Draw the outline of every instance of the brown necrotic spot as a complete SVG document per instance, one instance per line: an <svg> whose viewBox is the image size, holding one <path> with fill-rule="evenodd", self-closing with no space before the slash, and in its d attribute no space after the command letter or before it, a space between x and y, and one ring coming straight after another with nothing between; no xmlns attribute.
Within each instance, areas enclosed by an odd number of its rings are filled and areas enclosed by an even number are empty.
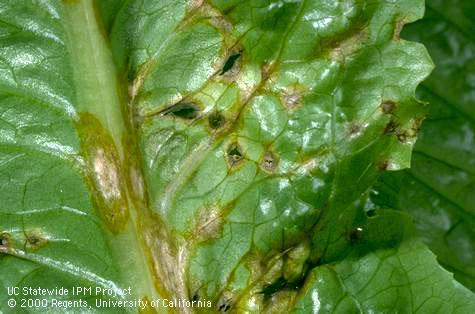
<svg viewBox="0 0 475 314"><path fill-rule="evenodd" d="M401 128L397 130L396 134L399 141L400 142L404 144L413 142L417 136L418 131L419 132L423 120L422 118L418 118L413 121L411 126L407 128Z"/></svg>
<svg viewBox="0 0 475 314"><path fill-rule="evenodd" d="M397 133L397 137L400 143L407 143L413 141L417 134L417 129L411 128L407 129L402 129L398 132Z"/></svg>
<svg viewBox="0 0 475 314"><path fill-rule="evenodd" d="M267 172L274 172L278 165L278 159L272 151L267 151L264 155L262 159L260 164L262 169Z"/></svg>
<svg viewBox="0 0 475 314"><path fill-rule="evenodd" d="M387 160L383 160L378 163L378 169L382 171L384 171L388 170L389 166L390 166L390 162Z"/></svg>
<svg viewBox="0 0 475 314"><path fill-rule="evenodd" d="M3 233L1 234L0 235L0 247L8 247L10 244L10 237L8 233Z"/></svg>
<svg viewBox="0 0 475 314"><path fill-rule="evenodd" d="M7 253L9 250L11 246L11 241L10 234L9 234L5 232L0 234L0 254L3 253Z"/></svg>
<svg viewBox="0 0 475 314"><path fill-rule="evenodd" d="M191 236L193 239L197 239L201 241L219 237L222 231L223 221L222 216L222 212L224 209L217 206L213 206L202 210L197 220L197 223Z"/></svg>
<svg viewBox="0 0 475 314"><path fill-rule="evenodd" d="M218 112L216 112L211 114L210 114L208 118L208 123L211 129L218 129L222 127L225 123L225 119L223 115Z"/></svg>
<svg viewBox="0 0 475 314"><path fill-rule="evenodd" d="M391 101L386 101L382 103L380 107L382 112L386 114L390 114L394 111L397 106L397 104L395 102Z"/></svg>
<svg viewBox="0 0 475 314"><path fill-rule="evenodd" d="M302 98L301 94L297 91L290 91L286 93L285 93L283 97L284 104L286 108L290 110L294 110L296 108L301 104Z"/></svg>
<svg viewBox="0 0 475 314"><path fill-rule="evenodd" d="M126 225L128 218L128 209L124 181L119 154L113 140L110 135L104 128L99 120L93 115L89 113L80 113L80 119L77 124L81 140L81 153L88 162L88 177L94 197L94 202L99 213L104 220L109 229L115 232L121 231Z"/></svg>
<svg viewBox="0 0 475 314"><path fill-rule="evenodd" d="M46 245L47 241L46 237L40 232L36 230L33 230L26 233L26 244L28 248L33 249L37 249Z"/></svg>
<svg viewBox="0 0 475 314"><path fill-rule="evenodd" d="M242 150L238 143L233 143L228 147L227 154L228 158L228 162L231 167L234 167L241 163L243 159L243 155Z"/></svg>
<svg viewBox="0 0 475 314"><path fill-rule="evenodd" d="M349 136L352 138L359 136L363 130L365 126L362 124L358 122L353 122L349 124L348 129Z"/></svg>
<svg viewBox="0 0 475 314"><path fill-rule="evenodd" d="M405 22L404 20L398 20L400 21L396 21L394 30L393 39L394 40L400 40L400 35L403 28L404 28Z"/></svg>
<svg viewBox="0 0 475 314"><path fill-rule="evenodd" d="M399 142L405 144L403 143L407 143L409 138L406 132L404 131L403 131L399 133L398 132L397 137Z"/></svg>
<svg viewBox="0 0 475 314"><path fill-rule="evenodd" d="M199 115L200 109L196 104L189 102L180 102L176 104L167 109L162 113L165 115L172 115L179 118L187 120L191 120L196 118Z"/></svg>
<svg viewBox="0 0 475 314"><path fill-rule="evenodd" d="M386 134L390 134L396 132L396 131L398 128L398 124L394 121L391 120L386 126L384 132Z"/></svg>

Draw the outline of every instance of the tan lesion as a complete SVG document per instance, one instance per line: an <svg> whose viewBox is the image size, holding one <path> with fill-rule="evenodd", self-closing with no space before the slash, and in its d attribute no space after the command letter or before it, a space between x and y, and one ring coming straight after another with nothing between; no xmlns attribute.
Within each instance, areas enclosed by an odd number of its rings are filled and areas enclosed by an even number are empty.
<svg viewBox="0 0 475 314"><path fill-rule="evenodd" d="M1 234L0 232L0 254L8 254L12 246L12 241L11 236L10 234L6 232L2 232Z"/></svg>
<svg viewBox="0 0 475 314"><path fill-rule="evenodd" d="M48 237L39 229L33 229L25 231L25 247L26 249L34 251L39 249L47 245L48 241Z"/></svg>
<svg viewBox="0 0 475 314"><path fill-rule="evenodd" d="M82 154L88 162L88 178L93 188L92 189L99 213L110 230L114 232L118 232L124 229L127 223L129 217L127 193L126 193L120 158L113 140L95 116L89 113L81 113L78 124L78 128L82 144Z"/></svg>
<svg viewBox="0 0 475 314"><path fill-rule="evenodd" d="M397 20L395 24L393 38L393 40L397 41L400 40L400 35L406 23L404 20Z"/></svg>

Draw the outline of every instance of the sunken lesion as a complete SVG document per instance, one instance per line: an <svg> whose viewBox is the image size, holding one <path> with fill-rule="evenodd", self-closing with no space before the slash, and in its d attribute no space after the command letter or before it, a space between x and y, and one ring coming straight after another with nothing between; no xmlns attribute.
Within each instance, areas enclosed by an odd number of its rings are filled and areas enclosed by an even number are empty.
<svg viewBox="0 0 475 314"><path fill-rule="evenodd" d="M30 252L34 252L44 247L48 244L48 238L38 227L33 229L28 229L18 230L13 232L4 231L0 233L0 254L8 254L12 255L25 254Z"/></svg>
<svg viewBox="0 0 475 314"><path fill-rule="evenodd" d="M48 241L46 236L39 230L38 229L34 229L25 232L25 249L29 249L30 250L35 251L47 245Z"/></svg>
<svg viewBox="0 0 475 314"><path fill-rule="evenodd" d="M219 75L224 76L229 76L233 77L237 75L240 71L241 63L242 58L241 57L243 53L243 50L231 50L228 55Z"/></svg>
<svg viewBox="0 0 475 314"><path fill-rule="evenodd" d="M396 133L399 127L399 124L393 120L390 120L385 127L384 132L386 134L391 134Z"/></svg>
<svg viewBox="0 0 475 314"><path fill-rule="evenodd" d="M295 91L291 91L293 92L285 93L283 97L283 98L286 109L287 107L289 110L293 110L296 108L300 105L302 101L302 97L301 94Z"/></svg>
<svg viewBox="0 0 475 314"><path fill-rule="evenodd" d="M346 58L361 49L363 43L369 39L369 34L367 28L367 22L358 20L348 29L346 31L328 38L322 39L315 54L319 58L328 56L337 61L344 62Z"/></svg>
<svg viewBox="0 0 475 314"><path fill-rule="evenodd" d="M222 231L224 223L223 213L227 208L222 208L217 205L204 209L200 211L193 231L188 238L197 241L204 241L218 238L222 235Z"/></svg>
<svg viewBox="0 0 475 314"><path fill-rule="evenodd" d="M273 152L271 150L267 150L269 151L266 151L261 159L260 164L261 169L268 173L274 173L278 167L279 163L279 159L277 155Z"/></svg>
<svg viewBox="0 0 475 314"><path fill-rule="evenodd" d="M398 41L401 39L400 36L403 29L406 23L404 20L400 19L395 21L394 29L393 38L394 41Z"/></svg>
<svg viewBox="0 0 475 314"><path fill-rule="evenodd" d="M241 164L243 163L244 157L244 153L242 148L238 142L233 142L235 143L230 144L227 149L227 160L228 164L231 168L235 168Z"/></svg>
<svg viewBox="0 0 475 314"><path fill-rule="evenodd" d="M390 160L386 159L382 159L384 160L380 160L377 164L377 168L381 171L386 171L390 169L392 165Z"/></svg>
<svg viewBox="0 0 475 314"><path fill-rule="evenodd" d="M413 141L412 140L416 138L418 132L411 128L407 129L401 129L397 134L398 141L403 144L409 143Z"/></svg>
<svg viewBox="0 0 475 314"><path fill-rule="evenodd" d="M396 109L397 109L398 105L396 102L389 100L382 102L382 104L380 106L380 110L385 114L393 114Z"/></svg>
<svg viewBox="0 0 475 314"><path fill-rule="evenodd" d="M232 300L233 299L224 299L219 302L217 307L219 312L223 313L230 312L230 309L231 311L233 305Z"/></svg>
<svg viewBox="0 0 475 314"><path fill-rule="evenodd" d="M410 143L414 141L418 134L420 130L422 123L424 119L422 118L417 118L412 121L411 125L407 128L402 130L402 131L398 136L398 140L402 143Z"/></svg>
<svg viewBox="0 0 475 314"><path fill-rule="evenodd" d="M0 254L5 254L9 252L13 244L11 236L8 232L4 232L0 233Z"/></svg>
<svg viewBox="0 0 475 314"><path fill-rule="evenodd" d="M163 116L171 116L185 120L193 120L199 117L200 115L201 108L195 103L191 101L183 100L176 104L164 110L162 113Z"/></svg>
<svg viewBox="0 0 475 314"><path fill-rule="evenodd" d="M410 127L404 127L394 120L390 120L386 126L384 130L384 134L393 135L397 138L399 143L404 144L410 144L414 142L420 129L421 124L423 119L416 119Z"/></svg>
<svg viewBox="0 0 475 314"><path fill-rule="evenodd" d="M295 85L289 87L280 93L280 98L282 103L287 110L291 112L295 111L303 106L304 100L304 94L306 90L307 89L303 86L299 85Z"/></svg>
<svg viewBox="0 0 475 314"><path fill-rule="evenodd" d="M348 124L348 129L347 131L350 138L351 139L353 139L360 136L368 126L368 124L366 123L362 123L357 121L353 121Z"/></svg>
<svg viewBox="0 0 475 314"><path fill-rule="evenodd" d="M409 126L405 126L398 122L396 111L400 105L398 103L390 100L386 100L380 105L380 109L382 113L390 116L391 117L389 121L386 125L384 129L384 134L397 136L398 141L402 144L408 144L413 143L420 129L423 120L422 118L418 118L411 120Z"/></svg>
<svg viewBox="0 0 475 314"><path fill-rule="evenodd" d="M208 119L208 123L209 127L213 130L217 130L221 129L225 126L226 120L225 116L220 112L217 112L217 111L210 114L209 113Z"/></svg>
<svg viewBox="0 0 475 314"><path fill-rule="evenodd" d="M81 113L79 121L77 125L81 141L82 154L86 159L89 165L87 176L88 181L93 187L93 200L100 215L103 219L109 229L114 232L122 231L127 223L129 216L127 193L123 184L125 176L122 172L122 168L119 154L113 140L106 130L102 127L101 122L93 115L89 113Z"/></svg>

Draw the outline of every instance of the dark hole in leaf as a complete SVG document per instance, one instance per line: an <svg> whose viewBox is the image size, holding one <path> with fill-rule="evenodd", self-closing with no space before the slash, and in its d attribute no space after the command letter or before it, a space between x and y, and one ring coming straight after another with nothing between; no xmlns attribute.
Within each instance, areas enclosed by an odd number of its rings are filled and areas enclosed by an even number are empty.
<svg viewBox="0 0 475 314"><path fill-rule="evenodd" d="M8 244L8 240L6 236L2 235L0 235L0 246L7 246Z"/></svg>
<svg viewBox="0 0 475 314"><path fill-rule="evenodd" d="M243 155L240 146L236 143L233 144L229 146L227 154L228 154L228 161L231 166L234 166L241 162L243 158Z"/></svg>
<svg viewBox="0 0 475 314"><path fill-rule="evenodd" d="M235 54L233 54L230 56L229 57L225 63L221 72L220 75L222 75L227 72L231 69L232 69L234 65L237 60L241 55L241 53L239 52Z"/></svg>
<svg viewBox="0 0 475 314"><path fill-rule="evenodd" d="M369 210L366 212L367 217L372 217L376 216L376 211L373 209Z"/></svg>
<svg viewBox="0 0 475 314"><path fill-rule="evenodd" d="M260 293L264 294L264 298L267 299L277 292L283 290L297 290L302 287L305 281L306 276L304 273L298 280L292 281L288 281L283 277L279 277L277 280L270 284L264 286Z"/></svg>
<svg viewBox="0 0 475 314"><path fill-rule="evenodd" d="M303 273L302 274L300 278L295 281L289 282L287 286L289 289L296 290L300 289L304 284L310 269L307 264L306 267L306 271Z"/></svg>
<svg viewBox="0 0 475 314"><path fill-rule="evenodd" d="M231 303L230 305L231 300L225 300L220 306L219 304L218 310L221 312L226 312L230 310L231 308Z"/></svg>
<svg viewBox="0 0 475 314"><path fill-rule="evenodd" d="M396 122L392 121L390 121L386 126L384 132L386 134L394 133L397 130L398 126Z"/></svg>
<svg viewBox="0 0 475 314"><path fill-rule="evenodd" d="M267 298L269 297L278 291L281 290L286 287L287 283L287 279L286 281L284 277L279 277L277 280L272 283L268 285L265 285L261 291L262 294L264 294L264 297Z"/></svg>
<svg viewBox="0 0 475 314"><path fill-rule="evenodd" d="M199 107L196 105L192 103L183 103L181 102L165 110L164 115L168 115L171 114L175 116L180 118L189 120L193 119L197 117L199 113Z"/></svg>
<svg viewBox="0 0 475 314"><path fill-rule="evenodd" d="M225 121L225 119L223 115L217 112L216 113L212 113L208 118L208 121L209 125L212 129L216 129L220 128L224 125Z"/></svg>
<svg viewBox="0 0 475 314"><path fill-rule="evenodd" d="M10 246L10 238L9 234L5 233L1 234L0 235L0 252L5 250L6 249Z"/></svg>
<svg viewBox="0 0 475 314"><path fill-rule="evenodd" d="M363 228L361 227L357 227L350 233L349 237L351 242L356 242L362 239L363 235Z"/></svg>
<svg viewBox="0 0 475 314"><path fill-rule="evenodd" d="M195 293L192 297L192 301L198 301L199 299L199 297L198 293Z"/></svg>

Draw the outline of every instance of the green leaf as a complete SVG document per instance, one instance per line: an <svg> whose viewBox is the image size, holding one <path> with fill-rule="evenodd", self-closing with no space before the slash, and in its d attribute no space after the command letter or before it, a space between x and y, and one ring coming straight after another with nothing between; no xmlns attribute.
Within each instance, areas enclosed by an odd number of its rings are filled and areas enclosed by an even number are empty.
<svg viewBox="0 0 475 314"><path fill-rule="evenodd" d="M304 287L305 292L300 294L295 305L295 313L389 313L469 313L473 311L475 304L472 293L457 282L453 280L452 275L437 264L435 257L426 246L410 236L413 232L410 217L398 211L384 210L369 218L366 224L361 226L363 235L360 244L356 247L354 252L344 259L334 264L317 267L310 274ZM381 249L368 253L367 243L380 244L385 237L386 242ZM399 246L390 245L392 241L401 236L405 239ZM401 225L406 227L401 235Z"/></svg>
<svg viewBox="0 0 475 314"><path fill-rule="evenodd" d="M416 86L431 72L432 64L424 46L398 38L403 25L423 17L423 1L218 1L117 1L67 0L61 1L5 0L0 7L0 190L0 252L1 286L44 287L98 286L118 295L94 294L84 297L92 308L71 311L117 312L117 308L98 308L96 301L143 301L152 312L151 299L209 302L211 308L194 309L207 312L225 311L256 312L298 308L312 288L315 271L336 264L343 279L357 287L361 279L348 278L353 268L375 255L374 268L384 254L395 256L404 251L424 259L421 264L435 272L410 274L410 266L393 273L389 266L382 276L393 276L406 295L411 295L415 275L431 283L440 280L440 288L454 296L452 301L443 302L443 308L454 308L469 297L468 292L452 281L411 237L406 237L407 222L401 221L389 229L387 220L382 226L364 215L365 194L383 171L408 168L418 127L426 108L414 98ZM6 293L0 295L0 311L9 312ZM418 292L417 300L435 306L429 295ZM341 291L335 282L323 294ZM160 302L156 312L167 312L166 304ZM382 281L372 291L386 289ZM124 307L123 312L137 312L136 308ZM78 300L78 296L69 296L63 300Z"/></svg>
<svg viewBox="0 0 475 314"><path fill-rule="evenodd" d="M415 148L411 169L403 172L385 175L375 189L380 193L372 198L380 206L400 209L414 215L420 235L436 255L442 265L455 274L455 278L472 290L475 289L475 201L473 193L475 186L475 84L473 79L475 68L475 38L473 34L475 27L475 4L471 1L433 1L428 1L427 15L423 20L408 27L404 36L425 43L434 59L437 66L434 72L419 88L420 97L430 102L431 106L430 114L424 123L420 137Z"/></svg>
<svg viewBox="0 0 475 314"><path fill-rule="evenodd" d="M126 186L122 181L126 173L119 161L122 151L121 136L125 131L112 56L102 37L90 2L66 3L55 1L12 1L2 1L0 8L0 267L0 313L14 311L7 304L7 287L47 288L62 287L69 289L69 296L45 296L49 299L70 300L73 287L80 286L98 288L120 294L119 300L127 296L119 290L131 286L137 298L157 296L151 273L136 271L147 267L147 257L141 247L136 213L130 212ZM102 296L94 294L82 297L92 305ZM16 297L19 312L35 310L20 308L22 295ZM46 298L39 296L28 296L34 299Z"/></svg>

